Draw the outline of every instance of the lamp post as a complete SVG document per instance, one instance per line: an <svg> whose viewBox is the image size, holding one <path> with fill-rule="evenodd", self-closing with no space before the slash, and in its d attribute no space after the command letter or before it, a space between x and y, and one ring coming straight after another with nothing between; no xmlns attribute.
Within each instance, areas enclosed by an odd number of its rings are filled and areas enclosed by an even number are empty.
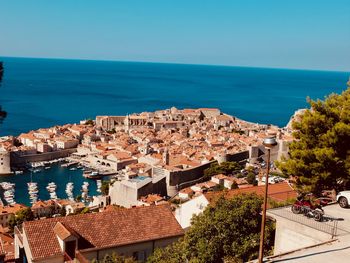
<svg viewBox="0 0 350 263"><path fill-rule="evenodd" d="M265 180L265 191L264 196L263 211L262 215L261 232L260 237L259 256L259 263L263 263L264 242L265 233L266 215L267 202L268 190L268 183L270 168L270 151L277 143L275 137L266 137L263 142L263 144L265 147L267 151L267 168Z"/></svg>

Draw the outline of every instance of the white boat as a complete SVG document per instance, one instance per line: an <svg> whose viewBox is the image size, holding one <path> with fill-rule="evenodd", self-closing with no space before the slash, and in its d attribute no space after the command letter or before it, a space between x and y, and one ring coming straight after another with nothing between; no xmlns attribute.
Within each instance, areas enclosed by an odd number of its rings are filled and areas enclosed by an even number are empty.
<svg viewBox="0 0 350 263"><path fill-rule="evenodd" d="M46 188L50 193L55 192L55 191L57 188L56 184L54 182L50 182Z"/></svg>
<svg viewBox="0 0 350 263"><path fill-rule="evenodd" d="M0 184L3 189L5 190L9 190L14 188L15 186L15 184L7 182L4 182Z"/></svg>
<svg viewBox="0 0 350 263"><path fill-rule="evenodd" d="M15 171L16 176L18 174L23 174L23 172L24 171L19 170Z"/></svg>
<svg viewBox="0 0 350 263"><path fill-rule="evenodd" d="M88 192L88 188L89 184L88 182L83 182L82 188L82 192Z"/></svg>
<svg viewBox="0 0 350 263"><path fill-rule="evenodd" d="M74 167L72 168L71 168L68 170L74 171L78 169Z"/></svg>
<svg viewBox="0 0 350 263"><path fill-rule="evenodd" d="M57 199L57 195L56 192L51 192L50 194L50 198L53 199Z"/></svg>

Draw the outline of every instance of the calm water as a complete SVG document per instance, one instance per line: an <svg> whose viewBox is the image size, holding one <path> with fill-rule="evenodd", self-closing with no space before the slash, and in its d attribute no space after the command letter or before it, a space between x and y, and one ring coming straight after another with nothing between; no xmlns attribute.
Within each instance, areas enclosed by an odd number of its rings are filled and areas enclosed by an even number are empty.
<svg viewBox="0 0 350 263"><path fill-rule="evenodd" d="M267 69L213 66L170 64L120 62L69 60L0 58L4 63L5 70L0 91L0 105L8 114L0 128L0 135L17 134L33 129L60 124L77 122L82 119L104 114L123 114L167 108L174 106L179 108L190 107L218 107L225 112L253 122L276 124L283 127L297 108L306 107L306 97L321 98L332 92L339 92L345 89L349 73L337 72Z"/></svg>
<svg viewBox="0 0 350 263"><path fill-rule="evenodd" d="M145 63L69 60L0 58L4 63L5 70L0 86L0 110L8 112L6 118L0 118L0 135L15 135L34 129L67 123L73 123L86 118L93 118L97 115L117 115L175 107L182 108L217 107L225 112L253 122L274 124L284 126L296 109L306 107L306 97L321 98L332 92L340 92L345 89L349 73L339 72L292 70L193 65ZM75 195L79 194L84 179L81 171L71 171L56 166L51 169L33 175L33 180L40 183L39 197L46 200L49 196L45 188L49 182L54 181L58 186L57 193L59 197L65 197L65 186L70 176L75 184ZM1 177L0 181L16 182L16 202L28 203L27 182L31 179L28 174L6 177ZM90 181L90 195L96 190L96 182Z"/></svg>
<svg viewBox="0 0 350 263"><path fill-rule="evenodd" d="M32 181L38 183L39 189L38 198L42 200L48 200L50 197L49 193L46 188L47 184L51 182L55 182L57 186L56 193L58 198L67 199L67 194L65 193L66 185L69 181L74 183L73 196L81 195L81 191L83 182L85 181L89 183L89 188L88 186L90 196L97 194L97 186L95 180L87 179L82 176L83 170L78 170L72 171L67 168L64 168L56 164L51 166L51 169L43 170L37 173L32 173ZM28 205L30 205L27 183L31 181L31 177L29 172L20 175L0 176L0 182L11 182L16 184L15 189L15 199L17 203L22 203ZM6 203L6 201L1 197L3 202Z"/></svg>

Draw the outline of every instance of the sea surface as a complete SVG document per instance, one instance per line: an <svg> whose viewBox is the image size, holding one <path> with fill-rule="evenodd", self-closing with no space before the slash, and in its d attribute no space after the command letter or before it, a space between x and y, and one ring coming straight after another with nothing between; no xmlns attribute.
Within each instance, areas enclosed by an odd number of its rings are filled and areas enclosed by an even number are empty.
<svg viewBox="0 0 350 263"><path fill-rule="evenodd" d="M7 116L0 125L0 135L16 135L34 129L67 123L74 123L86 118L93 118L97 115L117 115L175 107L182 108L216 107L227 113L249 121L285 126L294 111L307 106L306 97L323 99L327 94L344 90L350 74L345 72L338 72L274 69L218 66L148 63L72 60L42 59L14 58L0 57L0 61L4 61L4 72L0 90L0 107L7 112Z"/></svg>
<svg viewBox="0 0 350 263"><path fill-rule="evenodd" d="M4 72L0 86L0 136L15 135L35 129L68 123L76 123L83 119L93 118L97 115L122 115L138 112L169 108L173 106L183 108L216 107L227 113L252 122L285 126L296 109L307 107L306 97L323 99L326 95L334 92L338 93L346 89L346 83L350 74L346 72L317 71L217 66L175 64L71 60L16 58L0 57L0 61L4 61ZM75 195L80 193L81 185L84 180L81 171L70 171L55 165L50 169L33 175L33 181L37 181L40 186L39 197L46 200L49 196L45 188L49 182L54 181L58 186L57 194L61 198L65 197L65 186L69 179L75 183ZM0 181L16 182L16 201L29 204L27 185L31 175L27 174L1 177ZM91 181L91 194L95 193L96 183Z"/></svg>

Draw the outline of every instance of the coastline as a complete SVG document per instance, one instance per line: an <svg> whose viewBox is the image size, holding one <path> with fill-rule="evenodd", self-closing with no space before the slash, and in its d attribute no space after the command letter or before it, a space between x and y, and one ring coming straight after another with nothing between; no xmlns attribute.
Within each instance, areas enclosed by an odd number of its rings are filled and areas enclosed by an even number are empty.
<svg viewBox="0 0 350 263"><path fill-rule="evenodd" d="M35 173L48 172L46 165L59 158L64 158L69 163L62 165L66 170L58 170L61 176L65 173L78 170L80 180L102 179L106 176L133 188L158 182L162 182L166 173L171 179L166 184L166 192L162 193L171 197L180 190L194 182L202 180L203 172L212 162L235 161L244 163L248 160L252 162L259 157L259 149L262 138L269 134L277 136L280 143L284 144L291 140L290 134L288 130L276 126L251 123L222 112L218 108L178 109L173 107L168 109L137 113L120 116L98 116L93 120L84 120L77 124L68 124L35 130L15 137L9 136L0 138L0 148L5 159L0 166L0 174L7 171L16 173L16 179L24 171L22 178L28 178L29 171ZM276 157L281 156L286 152L283 146L283 150L275 153ZM80 167L91 172L81 172Z"/></svg>

